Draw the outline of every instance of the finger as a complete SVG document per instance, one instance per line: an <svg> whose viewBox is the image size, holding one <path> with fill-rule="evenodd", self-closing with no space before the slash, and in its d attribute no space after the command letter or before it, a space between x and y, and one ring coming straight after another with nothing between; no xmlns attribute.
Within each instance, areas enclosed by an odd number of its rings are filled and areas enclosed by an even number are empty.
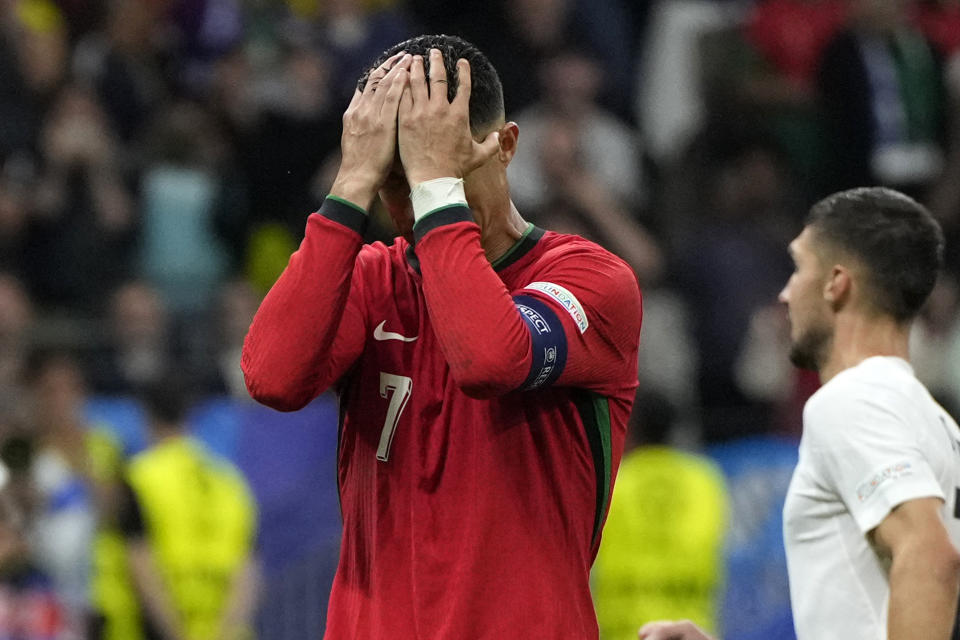
<svg viewBox="0 0 960 640"><path fill-rule="evenodd" d="M498 153L500 149L499 142L499 131L493 131L487 135L485 139L479 143L473 142L473 154L468 170L471 171L485 163L492 157Z"/></svg>
<svg viewBox="0 0 960 640"><path fill-rule="evenodd" d="M470 64L466 59L459 59L457 63L458 81L457 92L454 98L453 104L468 111L469 111L469 104L472 87L472 78Z"/></svg>
<svg viewBox="0 0 960 640"><path fill-rule="evenodd" d="M641 640L673 640L677 637L673 632L674 623L670 622L652 622L646 624L638 631L638 638Z"/></svg>
<svg viewBox="0 0 960 640"><path fill-rule="evenodd" d="M354 109L358 103L362 94L360 90L356 89L350 102L347 108L347 111Z"/></svg>
<svg viewBox="0 0 960 640"><path fill-rule="evenodd" d="M383 106L387 100L389 92L401 76L406 74L406 62L409 57L408 55L403 55L405 56L396 62L380 83L379 91L374 94L373 102L376 113L382 112Z"/></svg>
<svg viewBox="0 0 960 640"><path fill-rule="evenodd" d="M432 48L429 53L430 67L430 96L431 100L439 101L441 97L445 103L447 99L448 88L447 85L448 81L445 66L440 49Z"/></svg>
<svg viewBox="0 0 960 640"><path fill-rule="evenodd" d="M397 60L401 58L406 53L401 51L385 60L382 64L369 74L368 79L363 91L363 95L368 95L374 92L379 84Z"/></svg>
<svg viewBox="0 0 960 640"><path fill-rule="evenodd" d="M411 81L406 82L401 94L401 96L398 107L398 121L402 121L409 115L413 108L412 85L412 79Z"/></svg>
<svg viewBox="0 0 960 640"><path fill-rule="evenodd" d="M390 72L395 75L390 79L390 84L384 93L384 100L380 111L381 117L388 116L395 122L401 97L405 94L409 85L409 75L406 68L398 65L399 66Z"/></svg>
<svg viewBox="0 0 960 640"><path fill-rule="evenodd" d="M411 96L414 106L425 103L428 99L428 90L426 84L423 59L420 55L414 57L410 69L410 76Z"/></svg>

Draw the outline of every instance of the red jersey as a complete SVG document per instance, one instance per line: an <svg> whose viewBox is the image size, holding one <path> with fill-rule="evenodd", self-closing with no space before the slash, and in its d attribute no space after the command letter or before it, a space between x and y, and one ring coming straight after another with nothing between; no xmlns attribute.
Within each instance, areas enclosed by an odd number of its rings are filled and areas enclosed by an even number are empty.
<svg viewBox="0 0 960 640"><path fill-rule="evenodd" d="M635 274L622 260L583 238L544 231L532 226L508 253L491 265L481 248L479 228L466 207L454 206L426 216L415 225L415 248L400 238L392 245L362 245L363 213L331 198L309 219L304 241L258 311L244 345L243 366L250 392L260 401L282 410L296 409L335 383L341 397L338 472L343 520L341 555L327 613L327 639L598 638L598 631L589 588L589 571L596 553L636 387L641 298Z"/></svg>

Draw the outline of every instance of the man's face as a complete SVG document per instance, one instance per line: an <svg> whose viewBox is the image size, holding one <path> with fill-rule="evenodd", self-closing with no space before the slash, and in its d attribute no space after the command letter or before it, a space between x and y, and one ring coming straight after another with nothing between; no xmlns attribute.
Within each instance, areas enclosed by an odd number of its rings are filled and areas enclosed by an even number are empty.
<svg viewBox="0 0 960 640"><path fill-rule="evenodd" d="M830 306L824 295L827 273L822 260L812 248L813 232L807 226L803 231L789 246L789 252L796 268L779 296L780 302L786 304L791 325L791 344L790 359L797 367L818 371L827 357L833 336L833 326Z"/></svg>
<svg viewBox="0 0 960 640"><path fill-rule="evenodd" d="M394 222L399 232L408 242L413 243L413 231L414 218L412 204L409 197L410 189L403 166L397 153L392 167L384 183L379 190L379 195L391 218Z"/></svg>

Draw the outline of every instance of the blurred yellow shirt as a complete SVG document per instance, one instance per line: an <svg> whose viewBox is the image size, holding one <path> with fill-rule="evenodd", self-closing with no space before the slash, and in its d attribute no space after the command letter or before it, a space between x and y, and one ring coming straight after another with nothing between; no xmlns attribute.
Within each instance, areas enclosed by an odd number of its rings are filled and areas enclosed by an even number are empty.
<svg viewBox="0 0 960 640"><path fill-rule="evenodd" d="M626 455L620 467L601 544L592 574L592 585L602 640L635 640L639 626L654 619L689 619L709 630L716 631L718 603L723 580L723 549L729 514L729 499L722 472L707 458L667 447L639 447Z"/></svg>
<svg viewBox="0 0 960 640"><path fill-rule="evenodd" d="M206 453L200 445L186 436L166 439L134 457L130 462L128 476L143 515L147 539L178 614L183 622L188 640L204 640L216 637L233 580L251 555L255 533L256 517L254 501L239 471L227 462L218 460Z"/></svg>

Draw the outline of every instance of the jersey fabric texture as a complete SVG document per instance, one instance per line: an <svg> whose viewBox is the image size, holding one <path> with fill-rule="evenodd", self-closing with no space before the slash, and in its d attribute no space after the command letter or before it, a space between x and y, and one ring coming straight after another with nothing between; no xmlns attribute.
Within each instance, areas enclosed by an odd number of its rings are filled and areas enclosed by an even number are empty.
<svg viewBox="0 0 960 640"><path fill-rule="evenodd" d="M881 640L886 638L889 585L885 565L868 543L867 533L880 524L896 505L914 499L933 496L943 500L942 517L954 545L960 548L960 518L956 497L960 484L960 433L955 422L933 399L905 360L893 357L873 357L836 375L809 399L804 411L804 428L798 460L784 507L784 535L797 640Z"/></svg>
<svg viewBox="0 0 960 640"><path fill-rule="evenodd" d="M256 518L253 499L239 472L233 466L210 455L196 442L186 436L168 437L132 459L128 471L128 481L135 500L130 514L121 514L121 527L128 537L143 537L150 547L188 640L217 637L233 581L244 566L252 551Z"/></svg>
<svg viewBox="0 0 960 640"><path fill-rule="evenodd" d="M341 401L338 466L343 528L340 563L329 600L327 639L598 638L597 624L589 589L589 576L625 438L626 424L636 387L641 304L637 279L625 262L584 239L533 228L492 266L481 248L479 228L466 206L447 207L416 222L414 248L401 238L391 245L361 245L365 213L329 197L319 212L309 217L304 241L258 311L247 337L242 364L252 396L278 409L297 409L336 383Z"/></svg>
<svg viewBox="0 0 960 640"><path fill-rule="evenodd" d="M593 589L601 635L609 640L636 639L638 627L655 619L689 619L710 631L716 631L718 598L723 581L723 547L729 520L729 499L722 471L708 458L664 446L643 446L627 454L620 467L602 542L593 571Z"/></svg>

